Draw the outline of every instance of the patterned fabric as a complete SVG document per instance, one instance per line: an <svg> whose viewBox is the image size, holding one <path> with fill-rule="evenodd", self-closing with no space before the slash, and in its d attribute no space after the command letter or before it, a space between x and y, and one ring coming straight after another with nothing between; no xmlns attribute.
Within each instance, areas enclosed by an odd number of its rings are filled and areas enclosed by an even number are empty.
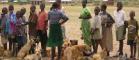
<svg viewBox="0 0 139 60"><path fill-rule="evenodd" d="M37 31L36 32L37 21L38 17L36 13L30 13L29 20L30 24L29 22L29 34L30 36L34 36L35 38Z"/></svg>
<svg viewBox="0 0 139 60"><path fill-rule="evenodd" d="M54 24L59 23L59 22L62 18L62 20L67 20L68 18L61 10L57 9L52 9L48 14L48 19L50 22L50 24Z"/></svg>
<svg viewBox="0 0 139 60"><path fill-rule="evenodd" d="M88 45L89 45L93 44L91 42L91 29L89 20L82 20L81 26L82 30L82 34L84 39L84 43Z"/></svg>
<svg viewBox="0 0 139 60"><path fill-rule="evenodd" d="M40 12L39 11L38 17L37 26L37 30L44 30L47 28L46 24L47 26L46 21L48 17L46 16L48 16L46 12L44 11Z"/></svg>
<svg viewBox="0 0 139 60"><path fill-rule="evenodd" d="M91 14L88 8L83 8L83 10L81 12L80 16L84 19L88 17L89 16L91 16Z"/></svg>
<svg viewBox="0 0 139 60"><path fill-rule="evenodd" d="M25 28L24 27L26 23L22 18L18 18L20 19L17 19L16 26L16 35L19 36L25 36Z"/></svg>
<svg viewBox="0 0 139 60"><path fill-rule="evenodd" d="M84 8L83 9L81 12L80 16L82 19L81 25L82 33L84 39L84 43L88 45L92 45L91 40L91 27L89 19L85 19L89 16L91 16L91 14L89 10L90 9Z"/></svg>
<svg viewBox="0 0 139 60"><path fill-rule="evenodd" d="M15 35L16 29L16 15L14 13L10 13L12 14L9 14L9 18L6 23L6 33L7 31L9 35Z"/></svg>
<svg viewBox="0 0 139 60"><path fill-rule="evenodd" d="M63 44L63 37L62 30L61 26L59 22L61 21L59 20L66 20L64 21L68 20L68 17L62 12L60 11L62 10L56 9L52 9L48 14L48 19L50 23L49 37L48 40L48 46L51 47L59 46Z"/></svg>
<svg viewBox="0 0 139 60"><path fill-rule="evenodd" d="M102 42L104 43L102 43L108 51L112 51L113 47L113 40L112 29L112 25L114 22L114 21L111 15L106 12L102 12L100 13L102 24Z"/></svg>
<svg viewBox="0 0 139 60"><path fill-rule="evenodd" d="M138 26L139 28L138 23L136 20L131 20L129 21L128 22L128 40L135 40L135 39L138 34Z"/></svg>

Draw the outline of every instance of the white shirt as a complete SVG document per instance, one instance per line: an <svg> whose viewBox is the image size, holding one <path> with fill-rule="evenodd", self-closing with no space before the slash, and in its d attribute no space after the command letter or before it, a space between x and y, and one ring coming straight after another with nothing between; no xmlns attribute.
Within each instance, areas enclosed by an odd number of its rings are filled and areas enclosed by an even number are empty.
<svg viewBox="0 0 139 60"><path fill-rule="evenodd" d="M96 28L100 30L100 35L102 35L102 22L101 24L102 20L101 22L101 16L99 15L96 16L95 15L92 21L91 22L91 26L92 24L91 28L96 29Z"/></svg>
<svg viewBox="0 0 139 60"><path fill-rule="evenodd" d="M115 23L116 27L119 27L124 25L124 21L126 21L126 16L124 11L122 10L121 10L117 12L117 10L115 11L114 12Z"/></svg>

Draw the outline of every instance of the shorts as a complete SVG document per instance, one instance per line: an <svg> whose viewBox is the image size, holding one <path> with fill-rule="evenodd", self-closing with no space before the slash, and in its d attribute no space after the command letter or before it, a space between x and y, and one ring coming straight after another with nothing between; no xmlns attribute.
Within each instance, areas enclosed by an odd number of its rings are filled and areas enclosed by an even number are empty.
<svg viewBox="0 0 139 60"><path fill-rule="evenodd" d="M134 40L128 40L127 43L127 45L134 45L135 46L136 45L136 41Z"/></svg>

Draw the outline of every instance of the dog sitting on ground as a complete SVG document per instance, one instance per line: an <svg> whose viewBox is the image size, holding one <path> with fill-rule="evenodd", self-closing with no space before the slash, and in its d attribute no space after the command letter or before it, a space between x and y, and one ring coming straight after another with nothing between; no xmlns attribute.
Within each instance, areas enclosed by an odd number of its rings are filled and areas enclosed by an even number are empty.
<svg viewBox="0 0 139 60"><path fill-rule="evenodd" d="M105 59L107 55L107 54L106 50L102 50L104 51L94 54L91 60L105 60Z"/></svg>
<svg viewBox="0 0 139 60"><path fill-rule="evenodd" d="M64 51L64 55L62 59L65 60L78 60L79 57L83 57L84 56L84 52L92 50L91 49L89 46L85 45L73 45L75 46L67 47Z"/></svg>
<svg viewBox="0 0 139 60"><path fill-rule="evenodd" d="M26 60L41 60L41 54L39 53L35 54L32 54L28 55L23 59Z"/></svg>
<svg viewBox="0 0 139 60"><path fill-rule="evenodd" d="M22 60L28 53L29 55L29 51L33 43L34 44L35 43L34 40L29 40L20 50L17 55L17 59L20 60Z"/></svg>

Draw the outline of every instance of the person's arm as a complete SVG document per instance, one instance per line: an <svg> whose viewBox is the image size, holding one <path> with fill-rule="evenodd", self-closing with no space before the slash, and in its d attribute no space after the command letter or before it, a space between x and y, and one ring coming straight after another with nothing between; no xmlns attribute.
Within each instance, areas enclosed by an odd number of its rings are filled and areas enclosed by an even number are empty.
<svg viewBox="0 0 139 60"><path fill-rule="evenodd" d="M63 24L68 20L70 19L63 13L61 13L62 22L61 20L60 22L61 26Z"/></svg>

